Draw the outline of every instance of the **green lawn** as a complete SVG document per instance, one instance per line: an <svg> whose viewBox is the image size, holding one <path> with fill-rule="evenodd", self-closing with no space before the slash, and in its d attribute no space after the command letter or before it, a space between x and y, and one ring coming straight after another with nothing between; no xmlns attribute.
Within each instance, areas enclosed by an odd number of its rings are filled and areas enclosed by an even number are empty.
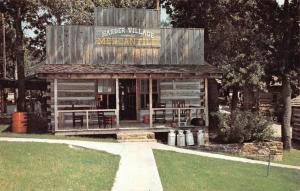
<svg viewBox="0 0 300 191"><path fill-rule="evenodd" d="M20 134L14 133L7 131L8 125L0 125L0 137L6 137L25 138L31 138L50 139L58 139L77 140L87 141L104 142L116 142L116 140L112 138L95 138L89 137L71 136L67 136L48 134Z"/></svg>
<svg viewBox="0 0 300 191"><path fill-rule="evenodd" d="M110 190L113 184L115 175L118 168L120 157L106 153L91 150L75 148L70 148L66 145L62 145L42 143L22 143L0 142L0 190L18 191L19 190L25 191L40 190L56 190L60 191L75 190Z"/></svg>
<svg viewBox="0 0 300 191"><path fill-rule="evenodd" d="M283 161L277 162L278 163L291 165L300 166L300 150L292 149L290 152L284 151L283 157Z"/></svg>
<svg viewBox="0 0 300 191"><path fill-rule="evenodd" d="M197 190L206 191L270 191L296 191L300 190L300 171L279 168L271 167L270 175L267 177L266 166L249 164L210 158L167 151L153 150L154 154L163 186L165 191L183 190L188 191Z"/></svg>

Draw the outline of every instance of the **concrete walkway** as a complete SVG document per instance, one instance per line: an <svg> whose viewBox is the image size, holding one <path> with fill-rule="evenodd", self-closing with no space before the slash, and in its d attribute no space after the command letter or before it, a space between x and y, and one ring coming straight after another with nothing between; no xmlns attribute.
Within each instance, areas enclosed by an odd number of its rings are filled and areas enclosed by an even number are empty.
<svg viewBox="0 0 300 191"><path fill-rule="evenodd" d="M112 190L115 191L159 191L163 190L152 149L156 149L172 151L176 152L220 159L240 162L264 165L268 165L267 162L248 159L204 152L196 151L173 147L157 143L118 143L96 142L69 140L36 139L28 138L0 138L0 141L30 142L37 142L65 144L81 147L103 151L121 156L119 167ZM286 165L274 163L271 163L271 166L292 169L300 170L299 166Z"/></svg>

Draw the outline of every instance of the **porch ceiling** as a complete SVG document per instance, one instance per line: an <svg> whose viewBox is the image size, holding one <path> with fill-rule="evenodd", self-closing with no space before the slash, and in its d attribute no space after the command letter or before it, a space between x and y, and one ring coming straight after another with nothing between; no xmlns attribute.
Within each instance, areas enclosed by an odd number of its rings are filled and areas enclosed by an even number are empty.
<svg viewBox="0 0 300 191"><path fill-rule="evenodd" d="M114 64L95 64L91 65L83 64L74 64L70 65L66 64L46 64L39 67L36 71L36 75L40 78L55 79L100 79L123 78L142 78L165 79L171 79L186 78L190 79L207 78L220 78L221 74L220 70L213 66L208 64L198 65L136 65Z"/></svg>

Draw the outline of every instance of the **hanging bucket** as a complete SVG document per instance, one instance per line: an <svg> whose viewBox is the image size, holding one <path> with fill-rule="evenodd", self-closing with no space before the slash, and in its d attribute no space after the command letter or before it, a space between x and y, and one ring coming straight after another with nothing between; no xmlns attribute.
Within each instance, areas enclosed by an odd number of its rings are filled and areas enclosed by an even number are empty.
<svg viewBox="0 0 300 191"><path fill-rule="evenodd" d="M17 133L26 133L27 131L27 117L26 112L14 112L12 115L12 132Z"/></svg>

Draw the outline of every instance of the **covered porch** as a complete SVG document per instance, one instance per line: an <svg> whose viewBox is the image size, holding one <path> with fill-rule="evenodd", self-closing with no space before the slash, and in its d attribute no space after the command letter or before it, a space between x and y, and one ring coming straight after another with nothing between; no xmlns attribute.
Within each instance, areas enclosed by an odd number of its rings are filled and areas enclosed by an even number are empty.
<svg viewBox="0 0 300 191"><path fill-rule="evenodd" d="M48 64L38 68L37 75L40 78L47 79L51 84L49 93L51 98L50 105L51 114L49 117L50 124L53 132L57 134L74 135L105 134L115 134L119 132L130 131L168 132L170 127L177 128L184 128L188 127L197 128L209 125L208 114L208 84L207 80L210 78L220 78L221 74L216 68L208 64L202 65L110 65L68 65ZM203 123L191 124L192 120L196 118L201 118Z"/></svg>

